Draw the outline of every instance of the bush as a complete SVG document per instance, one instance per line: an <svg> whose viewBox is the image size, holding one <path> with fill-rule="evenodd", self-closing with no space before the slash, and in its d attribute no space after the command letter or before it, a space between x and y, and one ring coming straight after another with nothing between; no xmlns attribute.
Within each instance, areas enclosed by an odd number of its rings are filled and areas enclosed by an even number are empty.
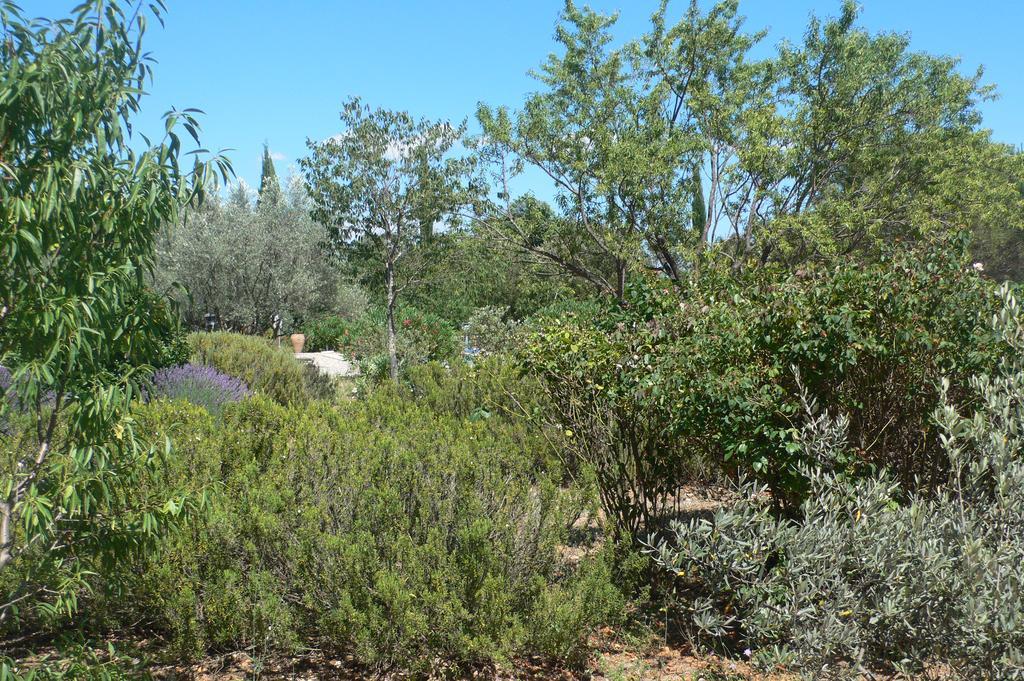
<svg viewBox="0 0 1024 681"><path fill-rule="evenodd" d="M490 354L507 352L513 349L516 336L520 323L509 318L509 307L486 306L475 309L467 321L467 333L472 346Z"/></svg>
<svg viewBox="0 0 1024 681"><path fill-rule="evenodd" d="M350 350L350 343L355 339L355 330L359 328L358 324L342 316L331 315L319 317L303 325L302 332L306 338L305 348L307 352L320 352L324 350L332 350L339 351Z"/></svg>
<svg viewBox="0 0 1024 681"><path fill-rule="evenodd" d="M431 313L421 311L413 307L403 306L396 311L398 350L399 357L404 366L420 364L430 361L451 361L459 357L460 347L459 335L456 330L450 323ZM376 328L384 329L383 312L380 316L381 323ZM382 335L382 348L384 347Z"/></svg>
<svg viewBox="0 0 1024 681"><path fill-rule="evenodd" d="M808 473L811 491L796 520L781 519L771 513L757 486L748 487L743 501L710 519L675 525L670 538L653 549L658 563L676 575L679 588L688 596L681 611L692 634L704 643L729 640L765 664L792 663L815 674L896 672L909 676L944 668L963 678L1009 678L1024 671L1024 584L1019 567L1024 559L1024 411L1024 332L1015 302L1010 296L997 324L1013 349L999 377L971 379L978 409L965 417L947 399L936 415L942 449L948 459L948 476L933 494L911 493L886 472L869 478L850 478L833 466L848 437L849 419L813 414L798 438L807 456L825 465Z"/></svg>
<svg viewBox="0 0 1024 681"><path fill-rule="evenodd" d="M344 319L355 320L364 317L371 303L368 293L361 287L352 283L343 282L338 284L333 307L335 312Z"/></svg>
<svg viewBox="0 0 1024 681"><path fill-rule="evenodd" d="M243 381L219 372L212 367L192 364L187 364L155 371L149 396L153 398L182 399L204 408L212 414L218 415L226 404L236 402L250 395L250 390Z"/></svg>
<svg viewBox="0 0 1024 681"><path fill-rule="evenodd" d="M293 357L291 351L274 347L266 339L227 332L193 333L188 337L192 352L191 361L196 364L208 365L226 374L240 379L255 392L263 394L282 404L303 403L311 398L312 375Z"/></svg>
<svg viewBox="0 0 1024 681"><path fill-rule="evenodd" d="M776 503L795 509L810 488L800 470L807 464L793 424L801 410L800 381L826 412L849 414L850 447L842 464L852 473L865 474L884 466L907 487L938 484L947 465L931 415L941 399L937 385L943 376L950 380L949 400L964 406L972 399L966 386L971 375L991 370L1006 349L983 323L995 303L994 288L963 262L962 254L947 245L915 251L896 249L877 264L782 272L763 270L741 276L705 271L701 278L675 291L659 280L634 280L624 305L611 305L597 318L570 318L538 325L528 337L524 364L543 379L561 423L576 434L577 454L597 466L609 514L634 531L660 514L695 463L714 462L728 472L747 471L769 485Z"/></svg>
<svg viewBox="0 0 1024 681"><path fill-rule="evenodd" d="M260 396L226 407L220 423L201 410L179 403L156 402L138 407L137 418L147 432L175 440L174 476L210 491L210 517L167 544L149 563L124 568L135 576L131 602L115 601L108 606L125 619L142 617L171 636L179 651L194 654L213 649L288 650L307 642L329 650L348 651L369 668L426 671L439 660L465 664L506 659L534 642L553 654L578 659L588 631L622 607L623 598L611 583L608 570L595 566L576 569L559 562L557 549L589 497L581 488L559 486L560 471L537 470L532 455L485 423L434 412L391 389L382 387L363 400L335 407L314 401L300 408L279 406Z"/></svg>
<svg viewBox="0 0 1024 681"><path fill-rule="evenodd" d="M336 315L318 318L302 327L310 351L334 350L361 360L386 353L386 323L383 310L375 308L362 317L351 319ZM459 352L459 336L452 325L433 314L422 312L413 307L403 306L396 313L398 355L404 367L431 361L449 361L455 359Z"/></svg>

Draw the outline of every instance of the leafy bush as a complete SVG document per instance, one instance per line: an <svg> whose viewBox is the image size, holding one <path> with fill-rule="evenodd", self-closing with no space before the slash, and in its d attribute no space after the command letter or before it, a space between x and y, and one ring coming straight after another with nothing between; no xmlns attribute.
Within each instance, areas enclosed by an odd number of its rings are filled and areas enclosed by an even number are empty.
<svg viewBox="0 0 1024 681"><path fill-rule="evenodd" d="M947 668L963 678L1009 678L1024 671L1024 582L1020 571L1024 550L1024 333L1015 300L1006 293L1006 305L996 324L1013 349L999 376L971 379L978 409L965 416L947 398L937 415L942 450L948 458L948 478L931 494L910 492L887 473L867 478L849 478L836 463L846 444L850 421L844 416L812 415L797 439L808 458L824 464L808 473L811 492L794 521L772 515L760 488L748 485L744 501L710 519L675 525L669 538L654 549L658 562L678 576L678 584L687 595L681 611L693 635L705 642L730 639L765 663L790 662L817 674L835 674L845 668L850 676L882 670L914 676L929 668ZM949 398L950 383L946 381L942 397Z"/></svg>
<svg viewBox="0 0 1024 681"><path fill-rule="evenodd" d="M288 409L259 396L225 408L222 423L183 403L156 402L138 407L137 418L154 437L167 435L175 441L173 476L210 491L210 517L164 546L163 551L145 564L125 568L135 577L131 602L113 601L108 607L127 619L141 617L169 634L181 652L196 654L208 648L292 649L305 640L327 649L348 651L369 668L427 670L437 659L467 663L504 659L532 643L561 656L577 657L590 628L614 615L624 601L602 567L572 568L559 562L557 548L589 497L581 488L559 486L560 472L537 470L532 454L483 422L437 413L383 386L362 400L333 407L317 402Z"/></svg>
<svg viewBox="0 0 1024 681"><path fill-rule="evenodd" d="M471 345L487 353L496 353L507 352L511 350L520 324L516 321L509 318L509 307L487 306L475 309L467 321L467 331Z"/></svg>
<svg viewBox="0 0 1024 681"><path fill-rule="evenodd" d="M678 291L657 280L634 280L624 305L613 305L597 318L571 317L538 325L528 337L524 364L543 378L560 422L576 434L576 455L597 465L608 513L634 531L658 515L695 463L708 462L752 473L770 485L775 502L795 508L810 488L800 469L807 463L793 423L802 409L797 377L825 411L849 414L850 447L843 462L850 472L863 473L885 466L906 486L938 484L948 466L931 415L940 402L939 380L950 379L949 399L960 405L972 399L966 385L971 375L992 369L1006 348L982 322L995 303L992 286L969 267L955 248L923 248L914 252L897 248L878 264L782 272L763 270L742 277L710 271Z"/></svg>
<svg viewBox="0 0 1024 681"><path fill-rule="evenodd" d="M351 319L336 315L318 318L306 323L302 328L302 332L306 337L306 350L312 352L331 350L354 356L361 356L371 344L376 350L376 337L380 333L371 326L367 318Z"/></svg>
<svg viewBox="0 0 1024 681"><path fill-rule="evenodd" d="M209 366L187 364L156 371L153 376L151 390L148 395L152 398L183 399L204 408L212 414L218 415L226 404L237 402L251 394L249 389L242 380L224 374Z"/></svg>
<svg viewBox="0 0 1024 681"><path fill-rule="evenodd" d="M396 324L398 328L398 352L401 362L406 366L432 361L451 361L458 357L460 346L458 333L450 323L431 313L421 311L413 307L403 306L396 313ZM383 328L383 316L382 323L379 328Z"/></svg>
<svg viewBox="0 0 1024 681"><path fill-rule="evenodd" d="M371 303L368 293L357 284L343 282L338 284L334 300L333 309L336 314L345 319L355 320L364 317Z"/></svg>
<svg viewBox="0 0 1024 681"><path fill-rule="evenodd" d="M487 418L491 415L530 414L544 408L543 396L536 379L523 374L513 359L498 356L485 358L473 364L458 362L448 367L435 362L413 367L408 370L401 385L401 393L434 411L464 418Z"/></svg>
<svg viewBox="0 0 1024 681"><path fill-rule="evenodd" d="M302 365L295 360L290 350L274 347L266 339L227 332L191 333L189 340L192 352L191 361L196 364L211 366L224 373L242 380L252 391L266 395L282 404L302 403L309 399L313 378Z"/></svg>
<svg viewBox="0 0 1024 681"><path fill-rule="evenodd" d="M353 320L338 315L322 317L307 323L303 328L308 348L312 351L335 350L362 360L386 352L386 323L384 312L378 308L373 308L364 316ZM396 311L398 354L404 367L431 361L450 361L459 355L459 338L453 326L435 315L423 312L413 307L405 306Z"/></svg>
<svg viewBox="0 0 1024 681"><path fill-rule="evenodd" d="M565 469L561 462L560 448L564 446L564 433L547 425L538 415L550 407L535 378L525 375L511 358L499 355L486 357L474 363L456 362L449 366L434 362L407 367L398 386L383 380L387 375L386 357L380 356L377 381L363 385L363 395L375 395L380 399L389 394L392 399L408 400L439 414L478 423L496 438L531 456L535 466L543 470L562 470L567 479L581 480L586 477Z"/></svg>

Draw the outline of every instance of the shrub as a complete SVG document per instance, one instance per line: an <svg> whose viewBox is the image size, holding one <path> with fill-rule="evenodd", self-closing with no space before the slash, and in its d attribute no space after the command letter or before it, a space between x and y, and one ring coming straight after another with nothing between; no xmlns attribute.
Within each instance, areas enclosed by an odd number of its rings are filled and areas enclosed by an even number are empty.
<svg viewBox="0 0 1024 681"><path fill-rule="evenodd" d="M500 353L510 351L513 347L517 332L520 324L509 318L509 307L486 306L475 309L467 321L467 333L472 346L486 353Z"/></svg>
<svg viewBox="0 0 1024 681"><path fill-rule="evenodd" d="M386 353L386 323L383 310L375 308L362 317L355 319L348 319L341 316L327 316L314 320L303 327L303 332L307 337L307 345L311 351L335 350L361 360ZM435 315L405 305L396 312L398 355L404 367L431 361L449 361L458 357L459 347L458 336L453 326Z"/></svg>
<svg viewBox="0 0 1024 681"><path fill-rule="evenodd" d="M370 297L364 289L355 284L343 282L338 284L333 307L334 311L342 318L352 320L359 319L365 315L370 306Z"/></svg>
<svg viewBox="0 0 1024 681"><path fill-rule="evenodd" d="M540 415L551 408L536 378L524 374L513 359L500 355L485 357L473 363L457 362L448 367L434 362L408 368L398 388L382 383L376 390L397 391L397 398L411 400L433 412L478 422L504 441L514 445L519 451L531 453L538 467L550 470L560 458L560 450L566 444L564 431L546 425ZM572 478L577 471L565 470L566 475Z"/></svg>
<svg viewBox="0 0 1024 681"><path fill-rule="evenodd" d="M524 362L543 379L561 424L575 433L577 455L597 465L608 513L634 530L659 514L696 463L715 462L727 471L744 470L768 484L777 503L795 509L809 489L801 470L807 464L793 424L801 410L797 376L825 411L848 414L850 445L844 465L854 474L886 467L906 486L935 484L944 477L947 463L931 415L941 399L938 384L943 375L950 380L949 399L958 404L969 403L968 378L995 366L1005 347L982 322L995 303L992 286L966 265L954 248L896 249L876 264L783 272L768 269L741 276L705 271L701 278L675 291L659 280L634 280L624 305L610 305L600 316L549 321L528 334Z"/></svg>
<svg viewBox="0 0 1024 681"><path fill-rule="evenodd" d="M669 539L652 548L659 563L676 575L679 587L687 594L681 613L693 636L705 642L731 640L763 663L790 662L816 674L895 672L914 677L928 668L945 668L961 678L1008 678L1024 670L1024 585L1019 568L1024 558L1024 424L1024 332L1015 301L1007 294L1005 311L996 319L1000 332L1013 348L999 376L972 378L978 408L966 417L947 399L937 414L942 449L948 458L948 478L931 494L910 492L887 472L867 478L851 478L833 465L847 440L849 419L813 414L798 439L807 456L825 465L808 472L811 492L794 521L772 515L757 486L748 487L743 501L710 519L675 525ZM945 381L942 395L948 399L950 384Z"/></svg>
<svg viewBox="0 0 1024 681"><path fill-rule="evenodd" d="M548 407L537 379L522 372L514 359L506 356L485 357L474 364L456 362L449 366L436 362L410 367L403 377L400 393L404 398L414 400L436 412L463 418L486 418L490 416L531 415Z"/></svg>
<svg viewBox="0 0 1024 681"><path fill-rule="evenodd" d="M226 404L236 402L250 395L250 390L243 381L219 372L212 367L190 364L157 370L152 377L151 398L183 399L204 408L212 414L218 415Z"/></svg>
<svg viewBox="0 0 1024 681"><path fill-rule="evenodd" d="M335 315L321 317L305 324L302 329L302 333L306 336L306 347L308 351L315 352L327 350L338 351L353 356L361 355L366 347L371 344L370 337L374 337L378 334L376 330L371 328L367 320L363 318L353 320L345 317Z"/></svg>
<svg viewBox="0 0 1024 681"><path fill-rule="evenodd" d="M302 365L296 361L289 350L277 348L264 339L226 332L190 334L189 341L192 352L191 361L196 364L211 366L224 373L242 380L254 392L264 394L282 404L301 403L310 399L310 378Z"/></svg>
<svg viewBox="0 0 1024 681"><path fill-rule="evenodd" d="M450 323L431 313L421 311L413 307L403 306L396 313L396 324L398 328L398 351L401 362L406 366L433 361L451 361L459 357L460 343L457 331ZM378 328L384 328L382 323Z"/></svg>
<svg viewBox="0 0 1024 681"><path fill-rule="evenodd" d="M465 664L506 659L536 640L550 653L578 659L588 631L623 604L605 568L573 568L559 562L557 547L590 497L583 489L559 486L560 472L537 469L532 454L481 422L434 412L388 387L376 390L364 400L332 407L315 401L299 407L282 407L260 396L226 407L221 422L186 404L157 402L138 407L137 420L154 437L168 435L175 442L172 479L184 479L211 492L209 518L164 545L162 552L144 565L124 566L135 578L131 602L112 601L108 608L127 620L141 618L169 634L180 651L194 655L209 649L291 650L303 642L353 654L358 662L374 670L397 668L426 672L439 660Z"/></svg>

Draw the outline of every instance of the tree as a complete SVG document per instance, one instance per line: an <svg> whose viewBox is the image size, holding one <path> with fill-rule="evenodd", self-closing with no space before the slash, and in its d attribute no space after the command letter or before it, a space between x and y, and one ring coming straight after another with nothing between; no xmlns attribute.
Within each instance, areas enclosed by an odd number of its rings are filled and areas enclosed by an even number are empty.
<svg viewBox="0 0 1024 681"><path fill-rule="evenodd" d="M263 152L261 177L258 200L257 201L258 206L267 205L274 206L279 203L281 196L281 191L280 184L277 177L275 167L267 144L265 142Z"/></svg>
<svg viewBox="0 0 1024 681"><path fill-rule="evenodd" d="M563 51L548 58L537 75L543 87L518 112L481 106L477 114L484 131L480 154L495 196L477 210L477 220L489 234L621 300L631 271L652 269L673 280L697 275L706 261L722 258L739 268L777 261L792 263L850 257L877 258L883 244L899 239L918 240L979 225L1021 224L1022 207L1009 154L981 128L977 104L991 94L978 75L962 76L956 59L912 52L906 35L872 34L856 26L856 4L847 1L837 19L812 19L801 44L782 44L775 56L757 61L749 56L764 32L745 33L736 0L719 1L704 12L694 0L674 26L667 21L667 1L653 15L650 33L615 48L612 32L615 20L566 1L556 37ZM557 208L540 242L517 215L511 180L529 165L550 178ZM691 210L703 205L703 217Z"/></svg>
<svg viewBox="0 0 1024 681"><path fill-rule="evenodd" d="M132 358L155 356L164 316L155 314L143 285L160 225L176 218L180 206L202 200L204 187L218 176L226 180L231 168L220 155L182 168L179 122L198 145L198 126L193 110L168 112L163 142L151 147L131 137L133 114L139 110L143 83L152 76L149 61L141 48L148 12L127 12L117 0L81 4L73 18L52 22L25 19L13 3L0 3L0 101L0 296L0 362L11 374L0 395L0 420L10 425L0 437L0 621L30 604L41 610L71 612L84 579L155 537L181 511L181 499L155 499L132 485L142 470L154 471L155 451L135 439L127 408L147 367L131 365ZM151 8L159 18L159 2Z"/></svg>
<svg viewBox="0 0 1024 681"><path fill-rule="evenodd" d="M738 124L751 108L766 106L764 65L747 63L744 56L759 37L742 34L733 3L718 4L705 16L694 3L677 28L665 31L663 12L655 17L655 36L614 49L611 30L616 20L576 6L567 0L556 36L565 53L548 57L537 76L547 89L532 95L519 113L482 106L477 113L484 131L483 157L491 162L498 200L482 211L485 227L499 238L590 282L597 290L623 299L629 271L649 267L677 280L691 270L719 217L717 204L709 203L707 217L695 219L691 207L696 201L695 170L704 166L711 135L739 137ZM541 243L531 243L513 210L517 199L509 193L510 180L528 164L540 169L553 182L559 214ZM677 83L661 58L669 53L691 66L689 74ZM721 171L712 163L713 181ZM700 107L686 107L692 99Z"/></svg>
<svg viewBox="0 0 1024 681"><path fill-rule="evenodd" d="M279 315L284 327L293 327L314 315L328 311L339 278L332 272L323 250L323 229L310 218L303 185L292 183L285 195L268 201L261 198L254 209L241 185L237 186L228 201L210 200L200 209L186 211L177 224L168 226L158 243L155 282L159 290L168 292L177 300L186 324L194 328L203 328L205 314L215 314L219 327L251 333L262 333L272 326L275 315ZM274 195L269 184L263 197Z"/></svg>
<svg viewBox="0 0 1024 681"><path fill-rule="evenodd" d="M420 275L427 261L427 246L435 224L455 220L455 210L460 200L464 162L449 155L464 129L445 122L415 121L408 113L369 108L354 98L346 103L340 115L344 128L343 132L322 142L308 141L311 155L300 161L313 203L313 218L327 227L332 241L341 249L360 248L372 254L384 270L385 303L390 377L397 382L398 376L395 311L398 298Z"/></svg>

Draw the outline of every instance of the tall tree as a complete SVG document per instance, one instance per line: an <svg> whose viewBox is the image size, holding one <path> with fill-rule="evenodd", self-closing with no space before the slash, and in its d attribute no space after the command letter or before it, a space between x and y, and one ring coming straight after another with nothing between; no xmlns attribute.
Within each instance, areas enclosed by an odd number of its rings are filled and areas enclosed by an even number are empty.
<svg viewBox="0 0 1024 681"><path fill-rule="evenodd" d="M398 381L399 360L397 353L395 311L399 297L424 269L424 239L429 240L434 223L454 220L460 198L464 164L449 153L464 131L464 125L456 127L448 123L413 119L408 113L369 108L354 97L346 103L340 115L344 130L339 134L322 142L308 141L312 155L300 161L313 203L313 218L328 227L330 236L339 248L357 248L372 253L384 271L385 300L389 365L392 380Z"/></svg>
<svg viewBox="0 0 1024 681"><path fill-rule="evenodd" d="M275 206L280 202L281 196L281 187L277 177L273 160L268 145L265 141L263 151L261 176L257 206Z"/></svg>
<svg viewBox="0 0 1024 681"><path fill-rule="evenodd" d="M978 75L962 75L955 59L911 52L906 35L868 32L856 26L856 3L846 1L838 18L812 19L801 43L781 45L775 56L755 61L750 52L765 33L745 31L736 0L723 0L704 10L693 0L677 23L667 22L667 1L655 12L649 33L616 48L612 33L616 18L581 9L568 0L556 33L561 51L547 59L537 74L542 86L518 112L481 106L477 113L484 131L480 156L489 172L494 197L476 211L479 223L494 237L593 285L597 290L621 297L630 270L655 269L674 279L696 275L708 259L727 258L738 268L774 260L786 262L843 257L874 257L885 242L897 239L928 239L937 233L1024 220L1010 157L980 127L979 102L991 94ZM540 242L516 214L512 179L529 166L550 178L557 208ZM718 236L734 247L708 249ZM690 209L703 202L704 218ZM703 188L694 169L708 181Z"/></svg>
<svg viewBox="0 0 1024 681"><path fill-rule="evenodd" d="M477 113L484 131L483 157L491 163L497 199L481 212L483 225L497 237L590 282L597 290L622 298L630 269L654 268L677 280L694 266L694 254L700 251L719 215L710 209L708 217L695 224L691 210L695 189L692 169L705 163L708 144L699 138L695 116L682 102L699 95L703 125L718 135L739 135L731 129L747 109L764 105L763 67L748 64L743 57L758 37L743 34L733 9L726 3L703 15L694 3L678 28L671 30L674 58L692 63L692 76L677 85L656 62L661 52L638 40L615 49L612 31L616 16L601 16L568 0L556 34L563 53L550 56L536 75L546 88L530 96L520 112L481 106ZM528 165L537 168L553 182L559 214L541 243L531 242L514 209L518 198L510 194L511 179Z"/></svg>
<svg viewBox="0 0 1024 681"><path fill-rule="evenodd" d="M197 122L190 110L167 113L164 141L151 147L129 137L142 95L139 85L151 78L150 61L141 47L148 14L114 0L95 0L81 4L72 18L51 22L25 19L13 3L0 3L0 177L0 364L10 370L9 382L0 389L0 421L12 425L0 437L0 588L12 587L0 597L0 621L28 606L70 612L87 576L151 539L180 510L180 500L155 499L132 484L143 470L153 471L154 452L134 437L128 406L147 367L130 365L134 357L153 357L162 327L143 288L144 274L152 268L154 241L162 225L175 219L181 206L201 199L206 183L217 175L226 180L231 167L219 156L183 169L179 163L179 123L198 144Z"/></svg>

